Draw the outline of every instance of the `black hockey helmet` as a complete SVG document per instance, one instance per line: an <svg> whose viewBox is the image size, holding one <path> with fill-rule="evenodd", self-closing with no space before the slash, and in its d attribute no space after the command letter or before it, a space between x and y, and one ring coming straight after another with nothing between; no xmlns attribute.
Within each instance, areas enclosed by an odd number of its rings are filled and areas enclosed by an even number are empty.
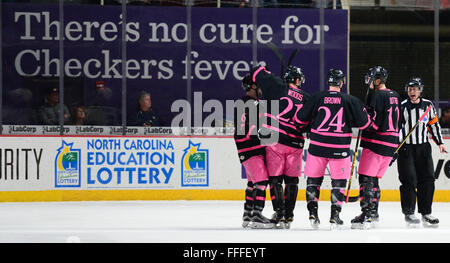
<svg viewBox="0 0 450 263"><path fill-rule="evenodd" d="M340 86L340 83L342 80L344 85L346 82L345 74L344 74L342 70L336 69L330 69L327 75L327 82L328 86Z"/></svg>
<svg viewBox="0 0 450 263"><path fill-rule="evenodd" d="M408 92L408 87L418 87L420 92L422 92L424 86L422 81L421 78L417 77L413 77L409 79L409 80L405 85L405 91Z"/></svg>
<svg viewBox="0 0 450 263"><path fill-rule="evenodd" d="M371 82L377 79L381 79L381 83L386 83L388 77L388 73L386 69L380 66L376 66L371 68L370 68L368 72L365 76L365 84L369 85Z"/></svg>
<svg viewBox="0 0 450 263"><path fill-rule="evenodd" d="M286 83L296 83L296 78L300 79L300 81L301 85L305 83L305 76L301 68L295 66L289 65L291 66L288 66L285 73L284 72L283 79L284 79Z"/></svg>
<svg viewBox="0 0 450 263"><path fill-rule="evenodd" d="M250 90L253 84L254 84L257 85L255 84L257 83L253 82L252 77L250 74L246 74L242 80L242 87L246 92Z"/></svg>

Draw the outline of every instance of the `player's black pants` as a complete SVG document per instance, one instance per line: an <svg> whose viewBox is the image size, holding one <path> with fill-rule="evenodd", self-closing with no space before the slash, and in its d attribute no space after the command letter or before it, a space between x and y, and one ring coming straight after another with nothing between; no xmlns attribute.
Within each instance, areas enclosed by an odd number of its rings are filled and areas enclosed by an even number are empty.
<svg viewBox="0 0 450 263"><path fill-rule="evenodd" d="M430 214L432 209L432 204L435 187L434 167L432 158L431 145L428 143L413 145L405 144L399 152L398 163L398 167L399 179L401 183L400 190L402 212L405 214L413 214L415 210L416 198L418 205L418 212L422 214Z"/></svg>

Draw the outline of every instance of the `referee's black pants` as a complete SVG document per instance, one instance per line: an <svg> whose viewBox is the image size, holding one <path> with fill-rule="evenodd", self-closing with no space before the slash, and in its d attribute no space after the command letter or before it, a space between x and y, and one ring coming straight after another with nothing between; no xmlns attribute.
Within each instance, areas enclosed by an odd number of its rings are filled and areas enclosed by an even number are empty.
<svg viewBox="0 0 450 263"><path fill-rule="evenodd" d="M415 210L416 200L417 198L418 208L418 212L423 215L432 213L432 204L435 187L434 167L432 157L431 145L428 143L414 145L412 144L405 144L399 152L398 163L397 162L398 167L399 179L401 183L400 190L402 212L405 214L413 214Z"/></svg>

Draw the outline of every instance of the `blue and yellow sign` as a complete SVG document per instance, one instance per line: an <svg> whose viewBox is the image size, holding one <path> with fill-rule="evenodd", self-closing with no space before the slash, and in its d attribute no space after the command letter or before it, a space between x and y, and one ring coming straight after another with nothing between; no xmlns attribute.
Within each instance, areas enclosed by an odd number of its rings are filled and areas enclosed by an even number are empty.
<svg viewBox="0 0 450 263"><path fill-rule="evenodd" d="M55 160L55 187L81 187L81 157L81 149L73 149L73 143L66 143L63 139L61 147L57 149L57 154Z"/></svg>
<svg viewBox="0 0 450 263"><path fill-rule="evenodd" d="M209 186L209 150L200 148L201 143L195 144L189 140L189 144L187 148L184 149L184 153L181 159L182 171L181 177L182 181L181 182L183 187L194 186Z"/></svg>

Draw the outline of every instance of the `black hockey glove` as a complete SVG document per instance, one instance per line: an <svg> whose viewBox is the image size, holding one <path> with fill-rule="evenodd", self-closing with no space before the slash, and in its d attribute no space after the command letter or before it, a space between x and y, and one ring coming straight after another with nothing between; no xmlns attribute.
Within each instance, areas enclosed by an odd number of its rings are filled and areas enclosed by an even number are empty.
<svg viewBox="0 0 450 263"><path fill-rule="evenodd" d="M397 152L395 153L394 154L394 155L389 165L390 166L396 161L399 155L398 156L398 152Z"/></svg>

